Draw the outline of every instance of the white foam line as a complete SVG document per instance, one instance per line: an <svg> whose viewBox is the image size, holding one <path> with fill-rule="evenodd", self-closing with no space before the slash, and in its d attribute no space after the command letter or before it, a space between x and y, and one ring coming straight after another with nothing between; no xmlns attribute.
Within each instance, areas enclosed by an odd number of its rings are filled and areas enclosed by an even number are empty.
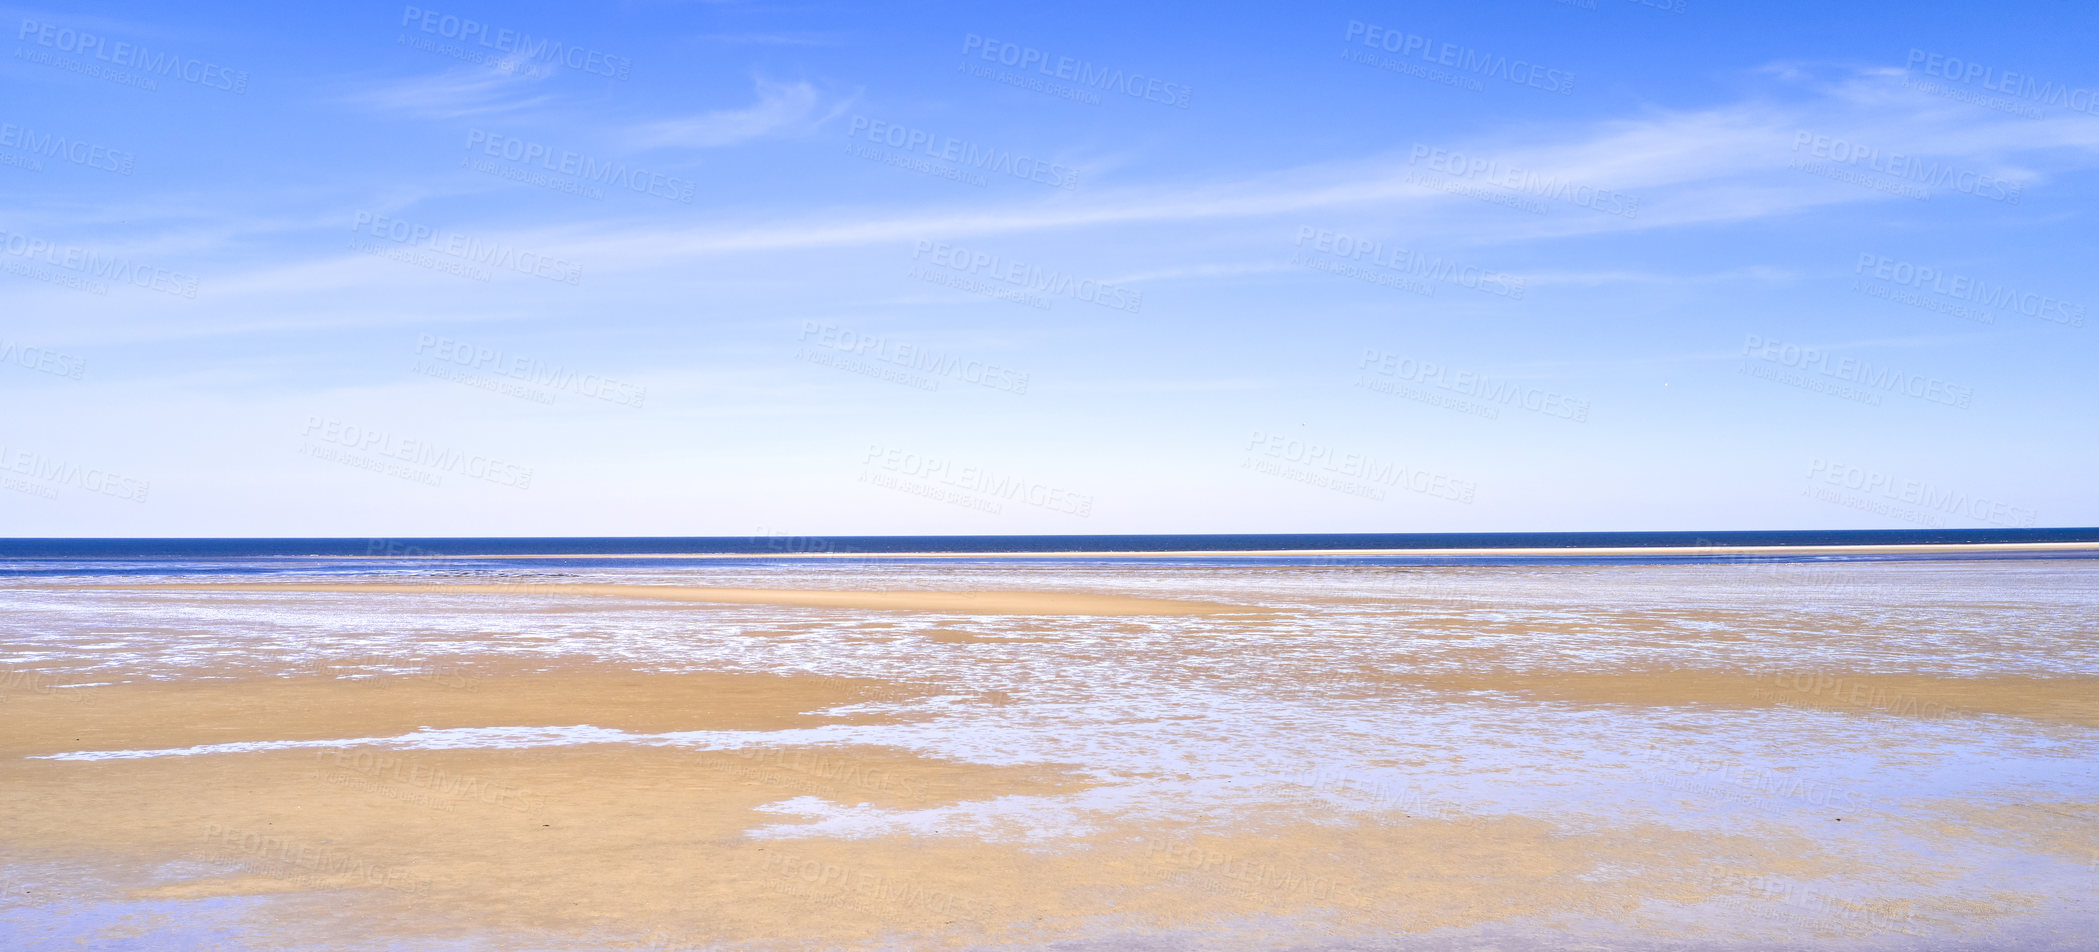
<svg viewBox="0 0 2099 952"><path fill-rule="evenodd" d="M420 750L442 750L483 748L519 748L601 743L620 743L653 746L689 746L698 749L729 749L768 744L814 744L852 742L856 724L774 731L699 731L639 734L587 725L567 726L529 726L421 729L413 733L393 736L312 740L235 742L175 748L68 752L33 756L28 758L67 761L102 761L257 752L296 749L362 746Z"/></svg>
<svg viewBox="0 0 2099 952"><path fill-rule="evenodd" d="M225 753L238 753L311 747L383 745L401 738L357 738L335 740L240 742L197 746L181 748L105 751L82 751L32 756L27 758L66 761L92 761L138 759L172 756L186 756Z"/></svg>

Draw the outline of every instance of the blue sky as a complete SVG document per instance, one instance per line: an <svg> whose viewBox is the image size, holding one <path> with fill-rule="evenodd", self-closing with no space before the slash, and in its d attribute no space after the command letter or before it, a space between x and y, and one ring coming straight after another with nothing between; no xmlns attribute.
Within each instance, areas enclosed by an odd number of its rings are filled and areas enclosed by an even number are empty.
<svg viewBox="0 0 2099 952"><path fill-rule="evenodd" d="M0 536L903 533L1708 529L2098 525L2092 172L2099 150L2094 10L2071 4L1525 3L1229 6L633 3L614 9L541 5L116 5L8 8L0 103Z"/></svg>

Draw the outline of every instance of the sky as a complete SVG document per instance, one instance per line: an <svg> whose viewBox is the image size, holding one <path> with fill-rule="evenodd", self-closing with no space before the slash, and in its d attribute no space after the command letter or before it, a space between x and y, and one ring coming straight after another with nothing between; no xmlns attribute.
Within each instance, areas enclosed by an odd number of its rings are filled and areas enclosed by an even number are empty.
<svg viewBox="0 0 2099 952"><path fill-rule="evenodd" d="M2084 526L2099 525L2094 166L2099 163L2099 10L2080 4L1642 2L1167 4L101 4L6 8L0 72L0 537L884 534L1680 530Z"/></svg>

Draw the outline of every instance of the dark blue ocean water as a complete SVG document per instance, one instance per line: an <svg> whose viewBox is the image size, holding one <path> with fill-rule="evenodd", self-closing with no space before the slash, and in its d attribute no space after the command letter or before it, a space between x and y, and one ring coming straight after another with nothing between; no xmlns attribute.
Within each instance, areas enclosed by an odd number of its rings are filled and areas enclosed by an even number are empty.
<svg viewBox="0 0 2099 952"><path fill-rule="evenodd" d="M2091 558L2090 552L1997 556L1960 553L1744 555L1693 551L1600 555L1579 550L1600 547L1806 546L2039 542L2099 542L2099 528L2031 529L1469 533L1174 534L1114 535L846 536L650 537L0 539L0 575L194 573L248 573L281 570L366 572L441 567L509 568L659 564L661 555L780 556L862 556L891 559L914 553L983 554L1066 552L1161 553L1159 561L1187 559L1163 554L1198 550L1232 553L1200 561L1336 564L1567 564L2017 557ZM1361 551L1350 556L1287 556L1262 553L1305 549ZM1493 549L1565 548L1568 554L1497 554ZM564 557L524 561L479 557L519 555ZM1457 555L1422 553L1431 549L1481 550Z"/></svg>
<svg viewBox="0 0 2099 952"><path fill-rule="evenodd" d="M2099 528L1693 531L1642 532L1189 534L1089 535L607 537L289 538L110 538L0 539L0 558L223 558L325 556L395 557L551 554L590 556L687 554L918 553L1161 552L1207 550L1254 553L1277 550L1336 549L1379 550L1725 546L1950 544L1954 543L2099 542Z"/></svg>

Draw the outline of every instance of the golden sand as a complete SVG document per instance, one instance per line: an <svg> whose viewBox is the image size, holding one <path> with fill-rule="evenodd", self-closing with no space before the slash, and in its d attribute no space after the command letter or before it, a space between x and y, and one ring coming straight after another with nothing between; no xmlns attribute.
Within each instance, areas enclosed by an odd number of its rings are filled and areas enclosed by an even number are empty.
<svg viewBox="0 0 2099 952"><path fill-rule="evenodd" d="M1784 668L1765 672L1670 668L1636 669L1589 672L1547 672L1519 670L1436 674L1367 670L1326 683L1337 696L1372 698L1400 691L1452 696L1484 695L1584 705L1618 705L1641 708L1664 706L1707 706L1740 710L1795 708L1849 714L1931 719L1999 715L2089 727L2099 725L2099 679L2070 677L1954 677Z"/></svg>
<svg viewBox="0 0 2099 952"><path fill-rule="evenodd" d="M6 729L0 733L0 755L31 756L60 752L165 749L228 743L396 736L427 728L585 725L641 733L699 730L769 730L832 723L869 723L870 717L821 716L810 712L872 700L902 700L927 693L925 686L822 677L703 673L667 675L584 669L551 674L463 675L458 678L282 678L131 683L18 695L8 698Z"/></svg>
<svg viewBox="0 0 2099 952"><path fill-rule="evenodd" d="M708 751L602 744L528 750L395 750L358 746L104 761L0 760L0 806L8 855L89 861L135 883L134 899L274 894L312 909L285 918L289 931L348 916L366 933L425 938L468 927L615 947L788 939L846 946L902 936L917 946L1084 935L1105 927L1175 928L1273 916L1307 916L1353 930L1414 931L1529 915L1632 915L1648 895L1708 899L1735 891L1708 867L1831 873L1849 868L1812 843L1686 833L1659 827L1569 831L1535 819L1420 817L1400 808L1316 820L1282 814L1139 826L1102 815L1097 830L1050 844L978 835L887 836L864 839L756 835L791 820L757 808L798 796L896 811L1083 790L1089 783L1069 764L992 768L869 746ZM142 684L80 689L90 702L36 694L10 701L9 751L138 747L318 735L332 723L349 732L383 732L418 722L466 726L585 721L644 729L719 729L806 723L820 708L884 690L864 682L730 675L654 677L551 673L517 678L474 699L420 681Z"/></svg>
<svg viewBox="0 0 2099 952"><path fill-rule="evenodd" d="M1755 927L1774 902L1812 911L1810 929L1882 934L1930 921L1985 922L2035 899L1956 889L1932 865L1802 831L1885 821L1912 841L1956 851L1969 838L2074 860L2093 834L2089 802L2049 802L1983 809L1955 801L1905 817L1904 804L1861 804L1816 786L1782 804L1800 823L1719 833L1619 815L1612 804L1552 820L1384 798L1339 802L1284 783L1258 808L1149 820L1113 805L1076 806L1076 825L1050 837L999 818L1002 797L1076 803L1104 780L1082 763L966 763L893 746L785 744L721 751L617 742L520 749L414 750L358 741L430 729L591 726L639 733L776 730L832 724L889 724L932 715L905 705L840 712L845 706L943 696L960 705L1006 705L1006 694L950 684L716 672L667 674L453 653L435 676L352 677L319 662L295 677L244 677L60 688L49 671L16 672L29 687L0 697L0 857L89 868L138 899L269 896L287 946L345 933L396 941L492 937L520 948L941 947L1099 939L1188 928L1223 946L1299 941L1312 932L1359 938L1491 925L1603 922L1661 937L1674 925L1657 905L1715 902ZM1639 667L1554 671L1511 651L1459 649L1460 670L1434 645L1399 649L1388 662L1293 679L1285 667L1263 671L1260 687L1370 703L1386 697L1476 705L1489 720L1573 704L1665 720L1675 707L1761 712L1801 709L1852 718L1858 745L1875 743L1869 719L2005 717L2077 727L2099 726L2099 682L2082 678L1960 677L1888 670ZM778 591L619 585L285 585L125 586L192 596L255 592L396 596L524 593L909 611L1060 615L1219 615L1207 628L1288 633L1290 616L1214 603L1099 594ZM1045 616L978 631L949 619L934 629L859 619L838 623L867 639L920 638L951 667L996 660L993 642L1056 640L1081 622ZM820 835L786 801L859 812L982 811L980 826L944 818L911 834ZM1772 882L1821 878L1930 885L1934 899L1771 892ZM335 742L295 749L91 761L32 759L67 752L160 750L264 741ZM1395 736L1388 769L1404 769L1408 752L1493 761L1491 736L1468 748ZM1186 637L1172 649L1200 663L1245 651L1234 639ZM1159 688L1215 676L1215 667L1153 668ZM1720 778L1760 792L1790 782L1782 764L1768 776ZM1636 632L1618 646L1670 650L1675 643ZM753 636L795 635L807 629L775 619ZM1611 632L1639 631L1630 619L1612 619ZM1681 790L1713 779L1686 772Z"/></svg>

